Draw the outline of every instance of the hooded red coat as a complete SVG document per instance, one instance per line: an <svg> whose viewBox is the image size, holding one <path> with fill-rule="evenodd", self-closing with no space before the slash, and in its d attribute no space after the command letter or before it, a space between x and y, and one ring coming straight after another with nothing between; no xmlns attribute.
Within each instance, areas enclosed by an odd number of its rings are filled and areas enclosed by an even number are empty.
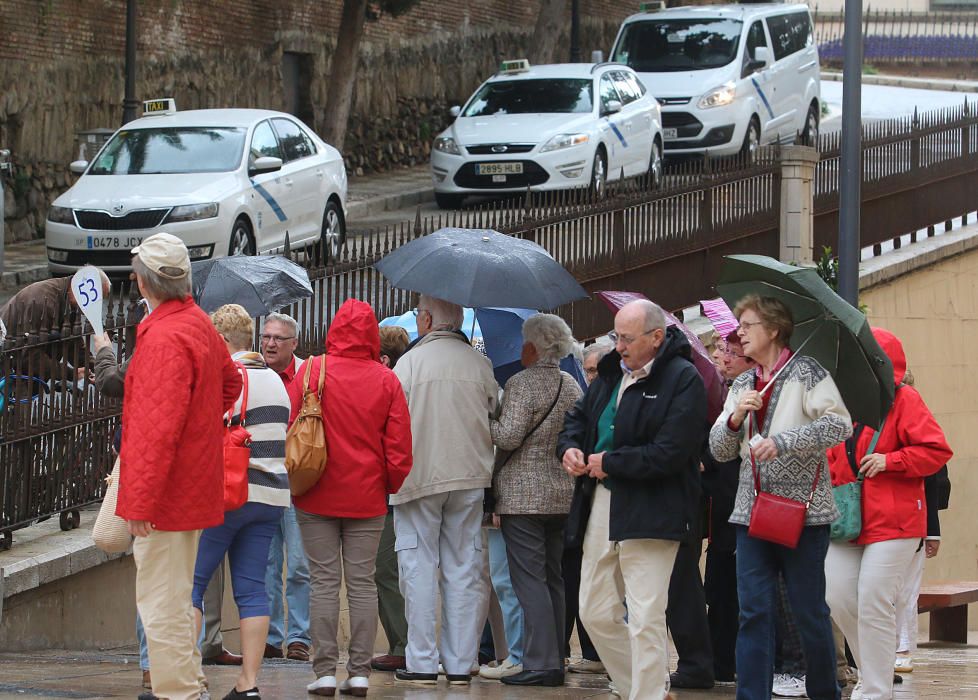
<svg viewBox="0 0 978 700"><path fill-rule="evenodd" d="M885 424L874 452L886 455L886 470L871 478L863 479L862 505L863 527L856 544L867 544L901 538L924 538L928 532L923 478L937 472L953 455L941 429L920 395L911 385L897 388L893 405L886 417ZM906 375L906 358L901 342L894 334L875 327L872 334L892 361L895 382L899 385ZM843 443L830 449L828 455L833 487L856 479ZM865 455L875 431L865 427L856 444L855 454L857 465Z"/></svg>
<svg viewBox="0 0 978 700"><path fill-rule="evenodd" d="M302 511L327 517L350 518L368 518L387 514L387 495L398 491L412 467L412 445L410 416L401 384L393 372L380 362L380 345L378 324L370 305L351 298L340 307L329 328L326 341L326 377L322 401L328 454L326 469L317 484L305 494L294 499L295 506ZM322 357L311 358L310 386L317 386ZM305 368L296 375L295 381L302 382Z"/></svg>

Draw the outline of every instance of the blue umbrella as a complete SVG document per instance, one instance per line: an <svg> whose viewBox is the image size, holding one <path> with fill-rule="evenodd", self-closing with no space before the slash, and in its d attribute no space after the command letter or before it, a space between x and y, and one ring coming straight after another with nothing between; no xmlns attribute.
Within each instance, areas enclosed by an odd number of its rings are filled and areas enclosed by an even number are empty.
<svg viewBox="0 0 978 700"><path fill-rule="evenodd" d="M413 310L399 316L391 316L383 319L379 324L381 326L397 326L405 329L408 333L410 340L414 340L418 337L417 322L417 318ZM462 330L471 341L477 339L482 338L482 333L479 324L476 320L476 315L473 309L465 308L463 311L463 321Z"/></svg>

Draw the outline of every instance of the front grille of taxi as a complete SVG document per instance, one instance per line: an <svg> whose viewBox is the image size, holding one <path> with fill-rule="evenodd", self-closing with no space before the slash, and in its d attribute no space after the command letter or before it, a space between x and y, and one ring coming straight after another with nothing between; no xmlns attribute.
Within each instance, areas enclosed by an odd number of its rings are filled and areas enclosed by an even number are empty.
<svg viewBox="0 0 978 700"><path fill-rule="evenodd" d="M465 146L466 151L471 154L476 155L497 155L529 152L534 148L535 144L521 144L503 143L501 144L488 144Z"/></svg>
<svg viewBox="0 0 978 700"><path fill-rule="evenodd" d="M460 167L454 177L454 182L457 186L470 189L512 189L538 185L546 182L550 178L545 169L533 161L515 161L523 164L523 174L508 174L504 182L493 182L493 175L477 175L475 171L476 163L467 163ZM514 161L504 161L510 163Z"/></svg>
<svg viewBox="0 0 978 700"><path fill-rule="evenodd" d="M99 210L75 210L76 220L80 228L89 230L112 231L125 231L155 228L161 224L171 209L168 208L132 211L122 216L117 217L111 216L108 212Z"/></svg>
<svg viewBox="0 0 978 700"><path fill-rule="evenodd" d="M693 114L686 112L664 112L662 114L662 124L663 128L677 128L677 138L689 138L697 136L703 130L703 124Z"/></svg>

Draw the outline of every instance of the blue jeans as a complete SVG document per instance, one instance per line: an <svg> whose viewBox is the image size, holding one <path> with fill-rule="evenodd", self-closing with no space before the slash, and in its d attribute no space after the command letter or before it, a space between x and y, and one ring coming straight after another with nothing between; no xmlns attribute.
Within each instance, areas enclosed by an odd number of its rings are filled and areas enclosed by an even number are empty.
<svg viewBox="0 0 978 700"><path fill-rule="evenodd" d="M806 658L806 690L810 700L839 700L841 696L836 679L836 656L828 606L825 599L826 590L824 565L829 543L829 526L804 526L797 549L791 549L749 536L747 527L737 525L737 579L740 608L740 623L736 651L737 675L737 700L771 700L773 679L776 605L778 574L782 574Z"/></svg>
<svg viewBox="0 0 978 700"><path fill-rule="evenodd" d="M286 509L272 538L267 565L265 585L269 599L270 619L267 643L272 646L280 647L297 641L311 646L309 630L310 608L310 575L294 506ZM283 566L287 566L285 592L284 599L288 608L288 621L285 620L282 576Z"/></svg>
<svg viewBox="0 0 978 700"><path fill-rule="evenodd" d="M523 652L523 611L512 586L505 544L501 530L487 527L489 552L490 576L502 611L505 629L506 642L509 650L508 659L512 664L522 664Z"/></svg>
<svg viewBox="0 0 978 700"><path fill-rule="evenodd" d="M241 508L225 513L224 524L206 529L201 534L195 567L192 600L194 607L202 611L204 592L216 569L227 554L229 561L233 593L238 609L240 619L269 616L269 602L265 587L269 545L281 519L283 507L247 501Z"/></svg>

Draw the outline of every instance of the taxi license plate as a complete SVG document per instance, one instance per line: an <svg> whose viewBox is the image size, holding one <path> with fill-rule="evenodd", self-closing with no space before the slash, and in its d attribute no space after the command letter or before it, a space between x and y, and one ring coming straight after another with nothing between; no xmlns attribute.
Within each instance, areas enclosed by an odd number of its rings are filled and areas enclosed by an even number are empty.
<svg viewBox="0 0 978 700"><path fill-rule="evenodd" d="M142 238L138 236L122 235L124 236L112 235L106 235L102 236L87 236L87 249L124 249L129 250L141 244Z"/></svg>
<svg viewBox="0 0 978 700"><path fill-rule="evenodd" d="M663 138L670 140L678 138L678 128L664 128L663 131Z"/></svg>
<svg viewBox="0 0 978 700"><path fill-rule="evenodd" d="M523 173L523 164L520 162L512 163L480 163L475 166L477 175L486 176L521 174Z"/></svg>

